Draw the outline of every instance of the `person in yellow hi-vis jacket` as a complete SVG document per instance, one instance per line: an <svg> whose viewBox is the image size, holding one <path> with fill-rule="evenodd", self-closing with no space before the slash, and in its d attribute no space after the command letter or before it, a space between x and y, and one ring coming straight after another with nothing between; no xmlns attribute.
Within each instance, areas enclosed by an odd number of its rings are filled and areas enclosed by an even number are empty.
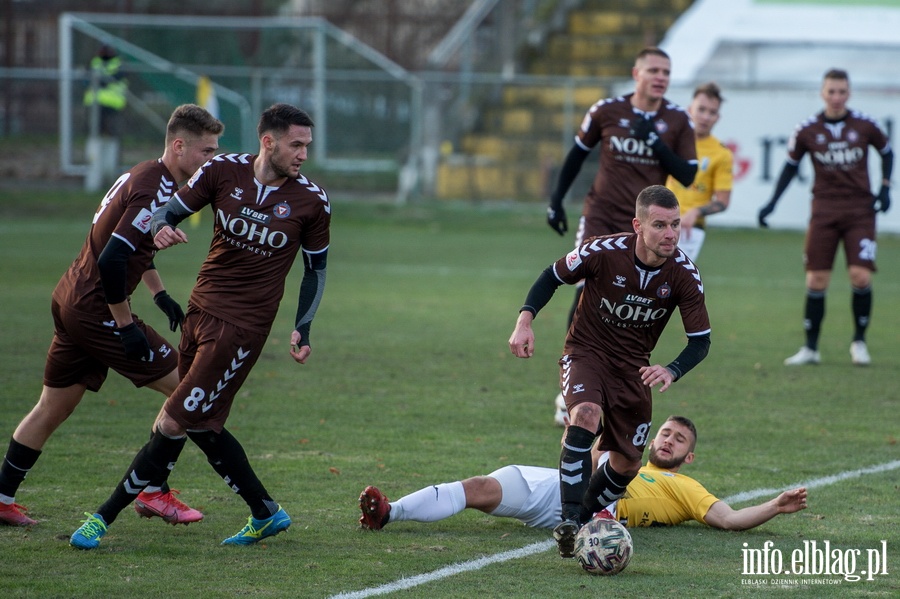
<svg viewBox="0 0 900 599"><path fill-rule="evenodd" d="M108 45L102 45L90 63L90 80L83 99L84 105L88 110L89 134L86 148L89 167L85 182L85 188L89 191L96 191L116 177L119 171L120 138L123 132L123 112L127 104L128 81L122 68L122 62L115 49Z"/></svg>
<svg viewBox="0 0 900 599"><path fill-rule="evenodd" d="M99 109L96 133L103 136L118 137L122 134L122 113L127 104L127 89L128 83L122 68L122 62L115 49L104 44L90 62L91 78L89 86L84 95L84 106L91 108L96 105Z"/></svg>

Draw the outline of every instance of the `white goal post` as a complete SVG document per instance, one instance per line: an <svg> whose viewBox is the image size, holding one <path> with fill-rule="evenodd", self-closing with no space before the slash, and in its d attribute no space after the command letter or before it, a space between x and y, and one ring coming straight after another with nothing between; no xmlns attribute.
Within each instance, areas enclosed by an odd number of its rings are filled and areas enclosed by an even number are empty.
<svg viewBox="0 0 900 599"><path fill-rule="evenodd" d="M89 13L64 13L59 19L59 113L61 170L68 175L87 175L88 166L75 152L77 132L85 129L80 89L88 78L86 67L91 53L104 43L117 49L137 86L129 84L129 107L132 124L153 131L154 141L172 109L180 103L194 102L195 89L202 78L211 83L226 126L225 135L235 151L256 151L256 122L264 107L281 100L303 107L313 116L318 134L311 150L311 159L324 169L366 171L387 171L395 169L406 159L404 153L420 145L421 83L412 74L357 39L320 18L280 17L206 17ZM240 40L253 39L260 50L247 59L240 52ZM381 115L371 115L373 106L383 111Z"/></svg>

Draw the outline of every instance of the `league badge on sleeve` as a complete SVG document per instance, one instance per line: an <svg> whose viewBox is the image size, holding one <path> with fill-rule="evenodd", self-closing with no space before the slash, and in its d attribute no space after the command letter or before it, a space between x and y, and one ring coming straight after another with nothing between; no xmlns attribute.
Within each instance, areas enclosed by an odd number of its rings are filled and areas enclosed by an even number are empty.
<svg viewBox="0 0 900 599"><path fill-rule="evenodd" d="M152 216L152 212L145 208L142 208L138 214L132 222L132 225L143 233L147 234L150 230L150 223Z"/></svg>
<svg viewBox="0 0 900 599"><path fill-rule="evenodd" d="M574 271L582 262L582 259L578 248L574 248L565 258L566 265L570 271Z"/></svg>

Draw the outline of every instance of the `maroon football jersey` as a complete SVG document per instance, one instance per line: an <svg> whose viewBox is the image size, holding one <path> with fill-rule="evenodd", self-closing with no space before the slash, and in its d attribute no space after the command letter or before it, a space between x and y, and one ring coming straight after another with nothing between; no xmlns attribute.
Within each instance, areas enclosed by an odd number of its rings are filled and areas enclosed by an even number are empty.
<svg viewBox="0 0 900 599"><path fill-rule="evenodd" d="M600 220L604 230L587 233L591 235L631 232L637 195L646 187L652 185L665 185L668 175L651 148L643 141L636 139L629 134L631 122L643 113L634 109L630 102L633 93L624 96L602 100L591 107L584 118L574 141L583 149L589 151L600 144L599 168L586 198L583 211L586 216L592 215ZM695 132L689 117L684 109L663 98L661 108L652 116L660 139L676 154L686 160L696 162Z"/></svg>
<svg viewBox="0 0 900 599"><path fill-rule="evenodd" d="M788 161L798 165L803 156L809 152L815 174L813 188L813 210L831 213L851 214L857 212L871 213L873 200L868 169L868 149L870 145L882 152L888 148L889 141L886 135L871 118L857 111L850 111L845 118L838 121L828 121L823 112L809 118L796 128L788 142Z"/></svg>
<svg viewBox="0 0 900 599"><path fill-rule="evenodd" d="M626 378L640 378L639 368L648 365L650 355L675 309L679 309L686 334L690 336L709 334L710 326L702 283L698 269L680 250L660 266L652 269L641 267L635 259L636 234L592 237L554 264L554 273L564 283L575 284L584 279L584 289L565 343L565 354L591 354Z"/></svg>
<svg viewBox="0 0 900 599"><path fill-rule="evenodd" d="M122 240L134 250L127 263L126 291L130 295L138 285L143 275L151 264L156 251L152 238L149 234L149 223L153 212L166 203L177 188L177 182L159 158L140 163L119 177L106 194L95 214L90 232L78 256L59 282L53 294L56 301L71 308L87 313L108 315L109 311L102 285L97 262L99 256L112 236Z"/></svg>
<svg viewBox="0 0 900 599"><path fill-rule="evenodd" d="M316 253L327 250L330 240L331 207L325 191L301 174L297 179L288 179L280 188L259 184L254 175L253 164L258 156L246 154L222 154L203 165L174 197L193 213L210 204L214 215L214 229L209 253L200 270L189 302L205 311L233 325L268 334L284 292L285 280L301 247L305 252Z"/></svg>

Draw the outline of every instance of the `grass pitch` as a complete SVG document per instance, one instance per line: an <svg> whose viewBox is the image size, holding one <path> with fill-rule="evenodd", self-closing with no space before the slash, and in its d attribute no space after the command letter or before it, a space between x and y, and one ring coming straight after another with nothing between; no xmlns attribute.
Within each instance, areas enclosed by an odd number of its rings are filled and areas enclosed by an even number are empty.
<svg viewBox="0 0 900 599"><path fill-rule="evenodd" d="M433 483L480 475L511 462L555 467L561 430L552 425L557 366L572 289L562 289L535 322L537 353L532 360L514 359L505 345L527 290L542 269L570 249L571 241L549 231L540 206L382 205L348 202L336 197L326 293L312 330L313 354L306 366L295 365L286 352L301 271L293 272L269 344L236 402L229 421L264 483L295 520L290 531L250 548L218 546L245 523L248 512L189 443L170 481L184 500L207 514L203 523L178 528L123 512L95 552L69 548L68 537L109 493L146 437L163 397L111 375L99 394L87 394L82 404L53 437L16 497L41 524L30 529L0 528L0 587L12 597L325 597L373 588L547 541L550 533L472 511L431 525L401 522L380 533L357 531L357 495L368 484L377 484L391 499ZM880 237L869 369L850 366L850 290L841 266L834 274L821 343L822 366L786 369L781 362L802 344L802 233L711 228L700 261L713 327L711 354L703 364L654 400L655 423L676 412L693 418L700 429L696 461L684 469L721 498L756 489L772 489L900 460L897 384L900 367L900 237ZM625 572L614 578L591 577L550 549L434 580L392 595L443 597L635 597L754 597L769 593L824 597L887 597L900 595L899 468L829 481L810 491L809 510L776 519L750 532L730 533L690 524L668 529L634 529L635 555ZM9 436L40 394L44 355L52 334L49 294L83 242L99 197L7 191L0 203L0 347L3 357L0 427ZM885 548L886 572L853 583L838 576L744 576L744 549L762 549L769 540L786 558L806 542L828 543L845 565L853 550L860 550L859 571L869 550ZM185 303L209 240L210 217L206 214L188 244L159 254L156 261L172 297ZM653 357L665 365L685 343L678 318L674 318ZM140 289L133 300L135 311L165 334L165 317Z"/></svg>

